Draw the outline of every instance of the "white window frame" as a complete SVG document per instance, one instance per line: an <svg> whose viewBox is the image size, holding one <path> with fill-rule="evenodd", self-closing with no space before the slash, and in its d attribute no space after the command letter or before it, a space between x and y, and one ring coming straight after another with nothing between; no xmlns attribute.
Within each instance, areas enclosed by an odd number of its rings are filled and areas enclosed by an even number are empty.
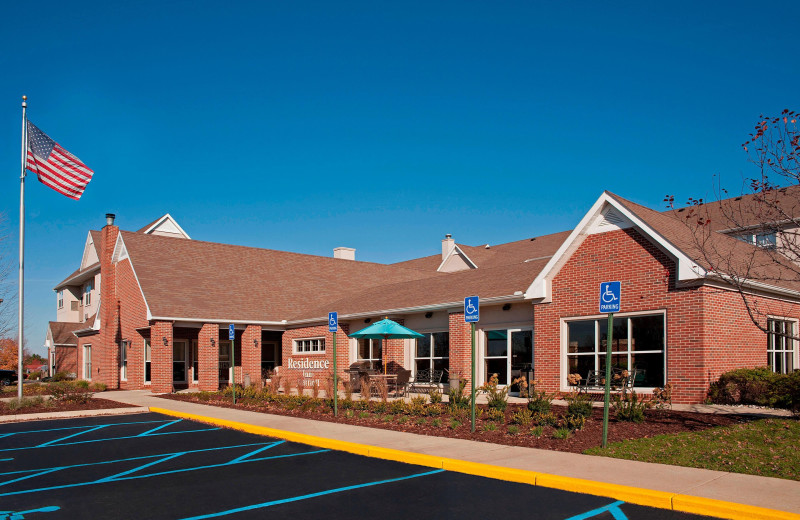
<svg viewBox="0 0 800 520"><path fill-rule="evenodd" d="M57 292L57 309L63 309L64 304L63 289Z"/></svg>
<svg viewBox="0 0 800 520"><path fill-rule="evenodd" d="M120 381L127 381L127 354L130 347L131 342L128 340L122 340L119 345L119 349Z"/></svg>
<svg viewBox="0 0 800 520"><path fill-rule="evenodd" d="M356 348L355 353L357 362L370 362L370 368L375 370L382 369L383 365L383 349L385 345L382 339L356 338ZM360 343L363 341L369 341L368 351L369 349L369 356L365 358L360 357ZM375 342L379 342L381 349L381 354L377 357L375 357Z"/></svg>
<svg viewBox="0 0 800 520"><path fill-rule="evenodd" d="M194 339L191 342L190 352L191 356L191 373L192 371L191 380L192 383L198 383L199 379L199 355L198 340Z"/></svg>
<svg viewBox="0 0 800 520"><path fill-rule="evenodd" d="M436 331L419 332L424 335L429 336L430 346L430 352L429 356L417 356L419 338L413 342L413 351L412 355L413 363L413 372L415 376L417 372L417 365L418 361L428 361L428 370L433 370L435 360L440 360L447 359L448 371L450 366L449 362L450 340L449 330L434 330ZM438 334L441 333L447 333L448 337L447 356L435 356L435 343L433 337L434 334ZM447 374L444 375L443 380L447 380Z"/></svg>
<svg viewBox="0 0 800 520"><path fill-rule="evenodd" d="M769 331L767 334L767 364L774 373L775 371L774 355L780 354L786 357L791 357L793 370L798 368L798 341L792 338L776 336ZM794 331L789 333L797 336L798 330L798 321L797 319L780 316L776 316L768 315L768 328L772 330L772 323L778 322L791 324ZM782 338L783 348L773 348L776 337ZM785 358L780 373L787 373ZM786 344L790 344L787 349Z"/></svg>
<svg viewBox="0 0 800 520"><path fill-rule="evenodd" d="M82 363L83 379L91 382L92 362L92 348L91 344L84 344L83 347L83 354Z"/></svg>
<svg viewBox="0 0 800 520"><path fill-rule="evenodd" d="M293 340L293 354L298 355L309 355L326 354L325 336L320 336L319 337L299 338Z"/></svg>
<svg viewBox="0 0 800 520"><path fill-rule="evenodd" d="M561 391L570 391L571 389L567 382L569 355L595 356L595 370L599 369L599 356L605 355L605 351L600 350L600 337L606 329L601 327L599 323L595 323L595 351L591 353L573 354L568 353L569 342L568 323L573 322L597 320L602 321L602 327L606 327L608 317L607 313L597 315L568 317L561 318L561 354L560 358L561 372L560 381ZM630 368L631 353L648 354L663 353L663 367L664 379L662 386L669 379L667 370L668 364L668 324L666 310L641 311L626 313L614 313L614 318L631 318L653 316L661 316L663 320L664 330L663 350L631 350L631 328L629 322L627 327L628 333L627 350L628 364ZM656 387L636 387L636 390L648 391ZM613 355L619 355L624 351L619 351L615 354L612 350Z"/></svg>
<svg viewBox="0 0 800 520"><path fill-rule="evenodd" d="M771 231L766 233L760 232L749 232L735 235L736 238L752 245L755 245L764 249L773 249L777 247L778 233L774 231ZM765 241L763 237L768 237L770 241Z"/></svg>
<svg viewBox="0 0 800 520"><path fill-rule="evenodd" d="M93 290L94 282L92 279L85 284L84 289L84 299L83 297L85 307L91 306L91 291Z"/></svg>
<svg viewBox="0 0 800 520"><path fill-rule="evenodd" d="M506 359L506 380L511 382L512 334L518 332L530 332L533 345L534 328L528 325L522 326L517 325L511 326L496 326L492 325L480 330L481 334L479 363L477 376L480 381L487 382L492 374L487 372L486 367L486 359ZM505 356L487 356L488 342L488 333L492 331L504 331L507 333L506 344L507 351ZM535 344L531 354L535 357ZM534 359L531 359L531 369L533 369ZM499 385L503 387L512 385Z"/></svg>
<svg viewBox="0 0 800 520"><path fill-rule="evenodd" d="M143 356L143 366L144 370L143 375L143 385L151 385L152 381L152 350L151 343L149 339L144 339ZM147 379L147 365L150 364L150 380Z"/></svg>

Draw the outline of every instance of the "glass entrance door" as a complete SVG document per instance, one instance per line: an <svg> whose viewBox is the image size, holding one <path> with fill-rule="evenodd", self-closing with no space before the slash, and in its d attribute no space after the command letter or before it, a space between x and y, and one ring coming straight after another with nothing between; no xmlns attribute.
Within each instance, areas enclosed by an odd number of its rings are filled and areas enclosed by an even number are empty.
<svg viewBox="0 0 800 520"><path fill-rule="evenodd" d="M533 365L533 347L532 343L533 335L531 330L512 329L486 330L486 339L484 355L484 381L488 381L493 374L497 374L499 385L507 385L514 379L520 376L523 371L531 370Z"/></svg>
<svg viewBox="0 0 800 520"><path fill-rule="evenodd" d="M188 369L187 365L188 357L188 342L185 340L175 340L173 344L173 383L187 383L187 375Z"/></svg>
<svg viewBox="0 0 800 520"><path fill-rule="evenodd" d="M219 383L225 385L229 384L231 375L231 349L232 345L230 340L220 341L219 352Z"/></svg>

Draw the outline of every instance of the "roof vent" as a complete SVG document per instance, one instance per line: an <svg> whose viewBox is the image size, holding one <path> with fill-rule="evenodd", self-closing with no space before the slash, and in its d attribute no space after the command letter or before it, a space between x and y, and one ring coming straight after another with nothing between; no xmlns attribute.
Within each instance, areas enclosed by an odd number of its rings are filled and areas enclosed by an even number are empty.
<svg viewBox="0 0 800 520"><path fill-rule="evenodd" d="M442 261L446 258L455 247L455 243L453 239L451 234L446 234L444 239L442 241Z"/></svg>
<svg viewBox="0 0 800 520"><path fill-rule="evenodd" d="M355 260L355 249L346 247L338 247L333 249L334 257L335 258L349 260Z"/></svg>

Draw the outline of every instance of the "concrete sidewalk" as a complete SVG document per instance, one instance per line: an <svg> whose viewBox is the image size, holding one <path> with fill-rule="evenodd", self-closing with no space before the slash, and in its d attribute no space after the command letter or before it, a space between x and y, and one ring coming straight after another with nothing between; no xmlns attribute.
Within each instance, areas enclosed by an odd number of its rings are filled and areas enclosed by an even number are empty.
<svg viewBox="0 0 800 520"><path fill-rule="evenodd" d="M203 405L159 398L146 391L116 391L104 393L103 398L143 407L159 407L177 412L309 435L329 439L442 457L515 469L663 492L679 495L687 495L786 512L792 514L773 518L790 518L800 513L800 482L780 479L656 464L529 448L506 446L466 440L435 437L275 415Z"/></svg>

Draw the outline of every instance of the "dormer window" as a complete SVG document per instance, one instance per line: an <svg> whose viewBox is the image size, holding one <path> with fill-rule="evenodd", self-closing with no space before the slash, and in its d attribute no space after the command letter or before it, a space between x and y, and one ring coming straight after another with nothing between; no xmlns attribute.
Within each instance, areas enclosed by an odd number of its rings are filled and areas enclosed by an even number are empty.
<svg viewBox="0 0 800 520"><path fill-rule="evenodd" d="M89 306L91 303L91 292L93 288L93 280L90 280L84 287L84 306Z"/></svg>
<svg viewBox="0 0 800 520"><path fill-rule="evenodd" d="M57 293L57 307L58 309L62 309L64 304L63 294L63 290L59 290Z"/></svg>
<svg viewBox="0 0 800 520"><path fill-rule="evenodd" d="M765 249L774 249L776 246L776 232L767 232L765 233L748 233L736 235L738 239Z"/></svg>

